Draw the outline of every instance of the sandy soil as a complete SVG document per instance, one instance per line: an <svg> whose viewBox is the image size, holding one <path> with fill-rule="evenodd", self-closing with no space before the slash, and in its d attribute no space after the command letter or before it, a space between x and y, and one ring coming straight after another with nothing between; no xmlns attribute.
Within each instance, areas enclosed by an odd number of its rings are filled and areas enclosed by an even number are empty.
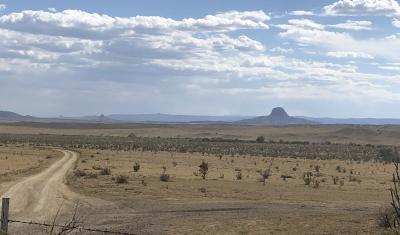
<svg viewBox="0 0 400 235"><path fill-rule="evenodd" d="M376 214L388 198L389 167L380 164L331 161L309 161L285 159L275 159L274 167L279 165L279 173L274 174L265 187L257 181L256 169L267 164L263 158L236 158L232 163L230 157L219 159L214 156L207 157L196 154L189 156L182 154L172 156L168 153L152 154L153 153L121 152L91 150L82 152L82 156L70 151L63 151L64 157L39 174L14 182L5 194L11 197L11 219L44 222L51 222L58 209L62 207L62 213L56 222L61 224L68 220L75 203L80 202L79 214L85 227L105 229L140 234L322 234L381 234L386 232L376 226ZM307 187L301 182L300 171L310 170L310 164L318 164L328 181L318 189ZM72 189L66 186L66 177L76 164L79 170L93 171L92 166L106 166L111 168L113 174L89 179L83 177L68 181ZM334 170L338 164L360 172L361 183L347 181L343 188L333 184L329 180L330 175L336 174L347 179L347 174L339 173ZM46 228L35 226L28 226L11 223L10 228L11 234L46 234ZM204 159L211 163L211 173L206 181L192 174L199 162ZM167 165L173 181L164 183L160 182L158 178L163 165ZM128 184L117 184L111 179L120 174L127 174L129 180ZM235 178L236 167L241 167L245 177L242 181ZM137 161L143 165L139 173L132 172L132 164ZM281 174L291 174L296 177L286 182L279 178ZM199 191L199 187L206 187L208 193L204 194ZM298 166L299 171L293 172L293 166ZM148 185L142 185L143 178ZM219 179L221 173L226 177Z"/></svg>
<svg viewBox="0 0 400 235"><path fill-rule="evenodd" d="M221 159L214 156L203 156L199 154L179 154L163 153L84 150L81 155L76 168L88 173L97 174L97 178L74 177L70 182L72 190L91 197L98 197L114 202L113 207L91 208L97 216L89 219L87 223L125 231L136 232L140 234L311 234L381 234L385 232L377 226L376 217L379 209L389 203L389 191L392 166L370 162L361 163L335 160L313 160L276 158L273 167L273 174L265 185L257 181L260 177L256 170L265 168L268 164L264 158L246 156L246 158L225 156ZM321 166L319 179L327 178L317 189L304 185L302 174L306 171L312 171L315 165ZM193 174L203 159L210 163L210 171L206 181ZM162 166L166 166L171 178L171 182L160 182L159 177L162 171ZM128 177L128 184L117 184L114 180L120 174ZM343 186L333 184L331 176L337 176L345 181ZM99 175L99 169L106 166L111 169L111 175ZM360 182L350 182L349 177L351 168L355 173ZM133 172L132 167L136 161L142 166L139 172ZM236 180L237 168L242 170L243 180ZM280 175L290 175L295 177L286 181L281 179ZM346 173L336 171L338 165L347 168ZM200 192L200 188L205 188L207 193Z"/></svg>
<svg viewBox="0 0 400 235"><path fill-rule="evenodd" d="M55 214L62 203L71 201L77 197L77 195L69 190L64 183L64 179L69 169L70 170L77 159L77 154L70 151L63 151L64 157L37 175L31 176L24 179L12 186L7 192L2 195L2 197L8 197L12 199L10 205L11 216L16 219L23 218L32 218L32 216L40 220L50 215Z"/></svg>

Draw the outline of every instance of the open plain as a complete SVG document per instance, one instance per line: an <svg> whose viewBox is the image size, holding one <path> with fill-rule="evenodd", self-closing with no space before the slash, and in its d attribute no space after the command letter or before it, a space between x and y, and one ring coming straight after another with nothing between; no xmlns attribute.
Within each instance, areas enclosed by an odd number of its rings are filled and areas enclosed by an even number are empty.
<svg viewBox="0 0 400 235"><path fill-rule="evenodd" d="M389 190L392 186L393 165L384 153L393 148L399 129L395 126L327 126L253 127L177 125L156 125L144 124L124 129L111 126L104 127L97 125L93 128L82 125L72 128L48 126L33 127L13 124L2 126L0 137L2 193L25 177L41 174L51 165L50 169L62 164L63 149L76 153L76 159L68 159L75 162L63 168L58 176L47 175L61 188L67 185L74 197L64 197L64 215L60 215L59 221L68 220L73 206L73 200L79 200L83 223L87 226L141 234L363 234L391 233L379 225L379 214L391 205ZM23 234L28 227L12 225L12 229ZM56 207L52 205L52 210L48 210L47 220L56 214ZM257 136L265 136L264 142L255 141ZM46 233L37 227L34 231ZM201 166L203 162L207 164L207 169ZM313 142L318 138L324 141ZM374 144L381 137L381 142Z"/></svg>

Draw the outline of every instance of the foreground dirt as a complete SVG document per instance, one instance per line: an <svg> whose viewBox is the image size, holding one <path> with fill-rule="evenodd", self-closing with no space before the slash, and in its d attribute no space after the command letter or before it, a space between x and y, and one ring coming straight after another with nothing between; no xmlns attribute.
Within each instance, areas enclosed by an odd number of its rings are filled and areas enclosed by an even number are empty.
<svg viewBox="0 0 400 235"><path fill-rule="evenodd" d="M14 145L10 145L0 144L0 184L9 181L14 181L21 177L28 176L40 172L62 157L62 153L61 153L50 148L44 148L32 147L27 144Z"/></svg>
<svg viewBox="0 0 400 235"><path fill-rule="evenodd" d="M133 231L142 234L314 234L381 234L386 232L377 226L376 218L380 209L389 205L390 178L392 166L372 162L330 161L295 159L274 159L272 175L265 186L258 181L260 177L256 170L263 169L269 165L269 158L251 157L237 157L225 156L221 158L214 156L203 156L199 154L189 154L84 150L76 167L90 176L71 177L69 182L74 191L92 197L97 197L114 202L113 209L106 207L95 212L97 222L101 221L102 225L125 231ZM320 166L318 179L321 183L318 188L304 185L302 174L308 171L315 172L315 165ZM206 180L195 174L202 160L208 161L210 168ZM172 179L168 182L161 182L159 178L164 166ZM120 185L114 181L120 175L125 175L129 182ZM101 168L110 168L111 175L100 175ZM343 185L335 184L331 179L336 176L343 181ZM136 162L142 166L138 172L133 172L133 166ZM347 169L345 173L336 171L337 165ZM240 180L236 179L238 170L244 175ZM281 175L288 175L292 177L284 181Z"/></svg>
<svg viewBox="0 0 400 235"><path fill-rule="evenodd" d="M14 185L3 194L2 197L7 197L12 199L10 207L13 218L30 218L34 217L38 219L42 219L49 215L55 214L58 209L64 201L69 202L77 198L77 195L72 192L65 186L64 181L65 176L69 170L70 170L77 159L77 154L70 151L61 151L64 155L62 158L40 173L36 175L25 178Z"/></svg>
<svg viewBox="0 0 400 235"><path fill-rule="evenodd" d="M380 208L388 203L387 190L390 186L390 166L374 163L365 163L295 159L275 159L273 165L274 172L264 187L258 180L257 169L262 169L270 164L266 159L252 157L240 158L205 156L198 154L187 154L123 152L92 150L84 150L79 158L74 152L64 151L63 157L41 173L15 182L5 194L12 197L12 219L43 222L50 222L54 219L58 209L63 208L56 222L62 224L70 220L73 207L79 202L79 218L86 227L142 234L380 234L388 232L377 226L376 216ZM326 178L319 188L306 187L301 177L304 171L314 171L315 165L321 166L319 179ZM11 224L10 228L11 234L45 234L49 230L43 227ZM194 174L202 160L210 162L210 172L205 181ZM164 165L171 177L171 182L160 182L159 177ZM119 185L114 181L118 175L127 175L128 183ZM330 176L338 176L346 182L343 186L333 184ZM77 176L70 170L76 165L79 170L86 172L86 176ZM360 182L349 182L350 169L354 171ZM101 167L111 168L111 175L99 175ZM141 165L139 172L133 172L132 167L135 162ZM335 171L338 165L347 168L346 173ZM236 177L239 167L244 176L240 181ZM290 175L294 177L283 182L280 175ZM69 171L68 183L71 189L65 185L65 178ZM201 188L207 190L202 193Z"/></svg>
<svg viewBox="0 0 400 235"><path fill-rule="evenodd" d="M26 222L49 223L64 224L68 222L76 207L86 208L96 208L95 203L98 203L98 200L84 197L72 192L65 184L67 174L74 166L78 158L78 154L74 152L65 150L59 150L64 156L41 172L35 175L26 177L17 181L7 183L8 189L1 197L6 197L10 198L10 216L11 220ZM22 224L20 223L10 223L10 234L47 234L49 228ZM101 205L108 205L106 203Z"/></svg>

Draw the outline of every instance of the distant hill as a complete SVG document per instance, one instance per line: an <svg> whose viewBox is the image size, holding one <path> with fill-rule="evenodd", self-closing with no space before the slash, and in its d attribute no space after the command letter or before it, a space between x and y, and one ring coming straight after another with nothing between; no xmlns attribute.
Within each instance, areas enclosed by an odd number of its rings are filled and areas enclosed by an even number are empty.
<svg viewBox="0 0 400 235"><path fill-rule="evenodd" d="M0 120L1 122L5 122L28 121L36 121L37 119L37 118L30 116L24 116L13 112L5 111L0 111Z"/></svg>
<svg viewBox="0 0 400 235"><path fill-rule="evenodd" d="M29 115L25 116L17 113L6 111L0 111L0 122L4 122L2 123L9 122L35 122L50 123L71 122L95 122L104 123L117 122L108 117L103 115L90 117L67 118L66 117L50 118L46 118L30 116Z"/></svg>
<svg viewBox="0 0 400 235"><path fill-rule="evenodd" d="M21 119L25 117L23 116L13 112L4 111L0 111L0 120L10 120Z"/></svg>
<svg viewBox="0 0 400 235"><path fill-rule="evenodd" d="M326 124L339 124L362 125L400 125L400 119L359 118L349 118L345 119L335 118L323 118L307 117L289 116L283 108L279 107L273 109L270 115L257 117L253 116L242 116L238 115L224 116L188 115L159 114L120 114L73 117L67 117L45 118L26 115L26 116L14 112L4 111L0 111L0 122L23 122L64 123L80 123L127 123L131 122L144 123L176 123L209 124L225 124L266 125L277 126L298 124L299 125Z"/></svg>
<svg viewBox="0 0 400 235"><path fill-rule="evenodd" d="M266 116L262 116L254 118L248 119L246 119L236 122L241 124L260 125L283 126L286 125L307 125L318 124L318 122L313 121L303 118L293 117L289 116L285 110L281 107L278 107L273 109L270 115Z"/></svg>
<svg viewBox="0 0 400 235"><path fill-rule="evenodd" d="M118 122L118 120L115 120L110 117L111 116L106 116L102 114L98 116L90 116L72 117L61 117L65 120L76 121L95 122L106 123Z"/></svg>
<svg viewBox="0 0 400 235"><path fill-rule="evenodd" d="M247 118L250 118L250 116L220 116L186 115L179 115L163 114L157 113L159 114L117 114L106 116L114 120L122 121L135 122L147 122L170 123L180 123L201 122L233 122Z"/></svg>

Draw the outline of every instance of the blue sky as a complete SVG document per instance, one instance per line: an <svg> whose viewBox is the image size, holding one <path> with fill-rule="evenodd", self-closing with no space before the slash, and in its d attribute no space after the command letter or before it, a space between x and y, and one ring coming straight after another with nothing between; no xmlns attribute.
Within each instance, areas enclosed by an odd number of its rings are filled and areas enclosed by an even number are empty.
<svg viewBox="0 0 400 235"><path fill-rule="evenodd" d="M176 0L130 1L49 1L0 0L0 109L41 116L125 113L158 113L224 115L264 115L274 106L283 106L293 115L344 117L400 117L400 110L396 108L400 100L400 6L397 0L368 0L244 1L180 1Z"/></svg>

